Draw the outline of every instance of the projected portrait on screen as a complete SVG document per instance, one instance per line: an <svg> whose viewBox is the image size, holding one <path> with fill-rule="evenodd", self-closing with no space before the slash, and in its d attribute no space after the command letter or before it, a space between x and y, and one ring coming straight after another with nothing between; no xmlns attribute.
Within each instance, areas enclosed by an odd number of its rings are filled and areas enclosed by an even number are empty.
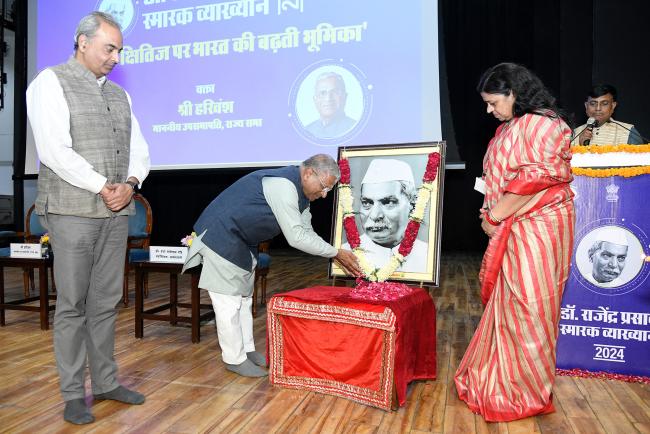
<svg viewBox="0 0 650 434"><path fill-rule="evenodd" d="M353 128L358 121L346 115L345 110L346 101L348 96L343 78L335 72L330 71L321 74L316 81L313 98L314 104L319 114L319 118L315 120L306 126L307 131L313 135L320 138L334 138L342 136Z"/></svg>
<svg viewBox="0 0 650 434"><path fill-rule="evenodd" d="M358 125L364 111L363 100L363 91L357 78L349 71L339 66L327 65L318 68L311 72L301 83L296 102L296 112L303 130L308 137L325 140L342 138L354 130Z"/></svg>
<svg viewBox="0 0 650 434"><path fill-rule="evenodd" d="M135 10L132 0L101 0L96 7L97 10L107 13L113 16L115 20L119 23L122 31L124 34L130 28L134 18Z"/></svg>

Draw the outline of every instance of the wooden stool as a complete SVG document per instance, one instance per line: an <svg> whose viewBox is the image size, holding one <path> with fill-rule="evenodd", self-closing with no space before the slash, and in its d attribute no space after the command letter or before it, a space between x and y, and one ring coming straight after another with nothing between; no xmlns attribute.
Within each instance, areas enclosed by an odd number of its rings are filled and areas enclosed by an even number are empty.
<svg viewBox="0 0 650 434"><path fill-rule="evenodd" d="M191 276L191 303L178 303L178 275L182 270L183 264L159 263L144 261L131 263L135 270L135 278L136 282L135 291L135 338L143 338L143 319L167 321L172 325L182 322L191 324L192 343L200 343L200 325L201 321L214 318L213 305L200 303L200 291L198 284L202 266L195 267L187 271ZM170 302L144 310L144 282L150 272L168 273L170 277ZM190 308L191 312L190 316L178 316L178 308ZM169 314L157 314L165 310L169 310ZM201 314L201 309L209 309L209 311Z"/></svg>

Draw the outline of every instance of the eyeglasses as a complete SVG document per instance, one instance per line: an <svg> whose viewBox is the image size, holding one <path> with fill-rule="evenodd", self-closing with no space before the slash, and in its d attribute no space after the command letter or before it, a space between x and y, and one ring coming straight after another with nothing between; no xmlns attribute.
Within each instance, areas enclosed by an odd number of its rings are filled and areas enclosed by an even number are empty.
<svg viewBox="0 0 650 434"><path fill-rule="evenodd" d="M333 189L333 185L332 187L328 187L322 180L319 173L315 170L313 170L313 172L316 176L320 184L322 189L321 191L326 194L327 193L329 192Z"/></svg>

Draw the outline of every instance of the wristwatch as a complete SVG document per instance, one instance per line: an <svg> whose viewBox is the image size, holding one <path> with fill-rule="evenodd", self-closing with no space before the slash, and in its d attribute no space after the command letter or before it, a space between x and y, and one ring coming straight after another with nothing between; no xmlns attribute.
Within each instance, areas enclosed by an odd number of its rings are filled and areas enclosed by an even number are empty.
<svg viewBox="0 0 650 434"><path fill-rule="evenodd" d="M130 185L134 192L136 192L138 187L138 185L137 183L130 180L128 180L125 182L129 185Z"/></svg>

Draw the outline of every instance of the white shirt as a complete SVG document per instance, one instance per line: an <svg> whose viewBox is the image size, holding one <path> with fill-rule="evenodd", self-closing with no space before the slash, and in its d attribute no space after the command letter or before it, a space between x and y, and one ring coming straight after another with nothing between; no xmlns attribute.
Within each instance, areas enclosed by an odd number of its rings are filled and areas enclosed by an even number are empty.
<svg viewBox="0 0 650 434"><path fill-rule="evenodd" d="M102 174L98 173L88 161L72 149L72 138L70 134L70 113L62 88L55 73L50 69L44 69L29 86L26 93L28 118L33 131L36 147L40 161L54 172L62 179L70 184L96 194L100 192L107 180ZM131 109L131 134L128 177L135 177L140 183L148 176L150 165L148 146L143 136L138 122ZM96 80L100 87L105 81L106 77L102 77ZM127 99L131 107L131 99L127 92Z"/></svg>

